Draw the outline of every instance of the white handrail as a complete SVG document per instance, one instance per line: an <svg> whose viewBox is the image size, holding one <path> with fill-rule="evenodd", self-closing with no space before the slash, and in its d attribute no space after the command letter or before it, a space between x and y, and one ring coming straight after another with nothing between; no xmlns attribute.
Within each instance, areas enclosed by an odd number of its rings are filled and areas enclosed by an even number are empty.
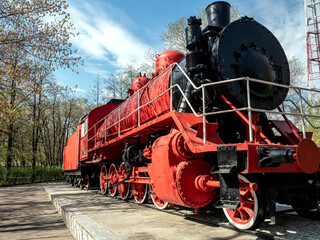
<svg viewBox="0 0 320 240"><path fill-rule="evenodd" d="M290 115L301 116L302 124L303 137L306 138L306 133L304 119L306 117L311 117L320 118L320 116L311 114L305 114L302 103L302 96L301 91L308 91L313 92L320 93L320 89L292 86L280 84L252 78L246 77L225 80L221 81L206 83L199 86L196 86L186 73L184 71L178 63L174 63L169 66L166 70L153 79L147 84L140 89L128 99L131 98L137 94L138 100L138 107L133 111L125 116L121 118L120 110L123 103L117 108L110 113L102 119L89 129L89 131L94 127L95 132L93 137L88 140L89 142L99 134L104 133L105 137L105 141L107 141L106 137L106 133L109 129L118 124L118 137L122 136L121 135L120 122L124 120L133 114L138 111L138 126L141 126L141 122L140 109L152 103L161 97L169 91L170 91L170 111L174 111L173 106L173 89L176 88L180 93L183 98L187 103L189 108L196 117L203 117L203 142L205 145L207 141L206 124L206 116L213 115L238 111L248 111L249 129L249 141L253 142L252 116L252 112L262 112L275 114L282 115ZM297 90L299 93L300 113L281 112L277 112L269 110L254 108L251 107L250 89L250 82L258 83L284 88ZM172 73L170 79L170 87L163 92L155 98L144 104L140 105L141 91L163 74L167 71L172 69L176 65L190 83L193 88L197 90L202 89L202 114L197 113L179 85L177 84L173 85L172 78ZM219 85L233 82L238 81L246 81L246 85L247 101L248 106L240 108L209 112L206 112L205 99L205 88L207 87ZM107 127L105 123L105 128L101 133L96 133L96 125L103 120L106 120L107 117L115 111L119 110L119 117L118 121Z"/></svg>

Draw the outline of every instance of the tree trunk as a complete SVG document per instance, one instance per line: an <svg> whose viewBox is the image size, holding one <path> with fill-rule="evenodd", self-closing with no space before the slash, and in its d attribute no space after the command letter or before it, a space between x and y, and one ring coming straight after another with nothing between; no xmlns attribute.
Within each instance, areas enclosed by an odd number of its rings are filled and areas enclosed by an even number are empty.
<svg viewBox="0 0 320 240"><path fill-rule="evenodd" d="M10 122L10 124L8 130L8 137L7 154L6 164L7 172L7 178L9 177L11 168L12 167L13 151L13 146L14 140L13 133L14 129L13 122Z"/></svg>
<svg viewBox="0 0 320 240"><path fill-rule="evenodd" d="M9 176L11 167L12 167L13 152L14 138L14 118L13 116L9 116L11 117L8 128L8 136L7 155L7 160L6 164L7 170L7 177ZM9 104L10 109L14 110L14 106L16 97L16 83L15 79L12 79L11 85L10 102L10 106Z"/></svg>
<svg viewBox="0 0 320 240"><path fill-rule="evenodd" d="M35 175L36 157L36 144L35 140L36 122L36 92L34 93L33 108L33 118L32 135L32 178L31 182L34 182L35 180Z"/></svg>

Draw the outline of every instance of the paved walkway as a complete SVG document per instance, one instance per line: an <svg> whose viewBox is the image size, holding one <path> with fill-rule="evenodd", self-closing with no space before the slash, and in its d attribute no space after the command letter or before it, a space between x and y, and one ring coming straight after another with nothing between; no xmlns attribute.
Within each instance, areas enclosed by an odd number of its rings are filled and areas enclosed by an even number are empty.
<svg viewBox="0 0 320 240"><path fill-rule="evenodd" d="M237 240L258 239L263 239L256 236L244 234L230 229L203 224L187 218L194 214L188 210L172 210L171 213L156 210L151 207L146 207L101 195L98 190L88 191L70 187L65 184L34 184L9 187L0 187L0 240L50 239L65 240L73 239L49 199L46 191L49 193L54 203L62 214L76 239L135 239L162 239L183 239L190 240L205 239L210 240L214 239L221 240L233 239ZM259 231L288 239L319 239L320 234L319 221L313 221L292 215L277 215L277 224L273 226L268 224L268 219ZM219 220L219 211L212 213L212 219L216 219L220 222L225 221L224 217Z"/></svg>
<svg viewBox="0 0 320 240"><path fill-rule="evenodd" d="M46 190L51 196L57 205L63 205L64 211L71 212L71 217L67 216L68 222L74 221L71 226L81 225L85 232L92 233L89 227L94 226L92 229L102 228L107 231L100 231L100 234L96 234L93 238L100 239L135 239L148 240L152 239L159 240L173 240L177 239L196 240L227 240L231 239L236 240L245 240L258 239L255 236L244 234L234 230L216 226L208 225L185 218L183 214L177 214L174 210L170 213L154 209L152 204L149 204L150 207L141 206L137 204L101 195L98 191L86 191L64 185L59 186L45 186ZM183 209L193 216L193 211ZM81 223L73 219L81 219ZM65 216L69 214L64 213Z"/></svg>
<svg viewBox="0 0 320 240"><path fill-rule="evenodd" d="M26 185L22 185L10 187L0 187L0 240L10 240L43 239L68 240L73 238L61 219L61 218L50 201L43 187L44 184L30 184Z"/></svg>

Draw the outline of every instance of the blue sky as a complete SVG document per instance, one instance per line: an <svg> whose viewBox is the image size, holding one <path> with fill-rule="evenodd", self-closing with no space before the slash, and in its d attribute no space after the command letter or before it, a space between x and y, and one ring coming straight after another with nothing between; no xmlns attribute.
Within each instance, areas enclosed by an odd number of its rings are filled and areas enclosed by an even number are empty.
<svg viewBox="0 0 320 240"><path fill-rule="evenodd" d="M90 91L90 87L97 75L103 76L120 68L128 63L138 66L143 62L145 51L149 49L161 53L163 49L159 36L164 33L166 24L183 16L187 17L196 15L198 8L209 5L212 1L206 0L202 1L186 0L170 1L166 0L158 1L138 0L134 1L114 0L69 0L69 11L73 22L80 35L71 40L74 47L78 49L79 53L85 60L84 65L77 69L79 75L68 70L60 70L55 73L56 80L61 84L73 87L77 84L76 94L84 96L86 91ZM259 22L266 26L279 40L286 52L288 58L296 55L306 66L305 22L303 0L243 0L239 1L231 0L230 4L238 5L239 9L247 16L252 16Z"/></svg>

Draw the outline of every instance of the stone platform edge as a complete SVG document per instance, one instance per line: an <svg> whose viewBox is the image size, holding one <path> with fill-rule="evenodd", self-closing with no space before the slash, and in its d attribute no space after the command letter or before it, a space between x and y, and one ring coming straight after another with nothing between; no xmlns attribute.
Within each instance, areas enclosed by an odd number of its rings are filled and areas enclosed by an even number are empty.
<svg viewBox="0 0 320 240"><path fill-rule="evenodd" d="M79 210L74 206L61 198L49 187L44 187L45 190L54 206L72 235L76 240L102 240L106 239L111 240L119 240L119 238L111 232L101 226Z"/></svg>

